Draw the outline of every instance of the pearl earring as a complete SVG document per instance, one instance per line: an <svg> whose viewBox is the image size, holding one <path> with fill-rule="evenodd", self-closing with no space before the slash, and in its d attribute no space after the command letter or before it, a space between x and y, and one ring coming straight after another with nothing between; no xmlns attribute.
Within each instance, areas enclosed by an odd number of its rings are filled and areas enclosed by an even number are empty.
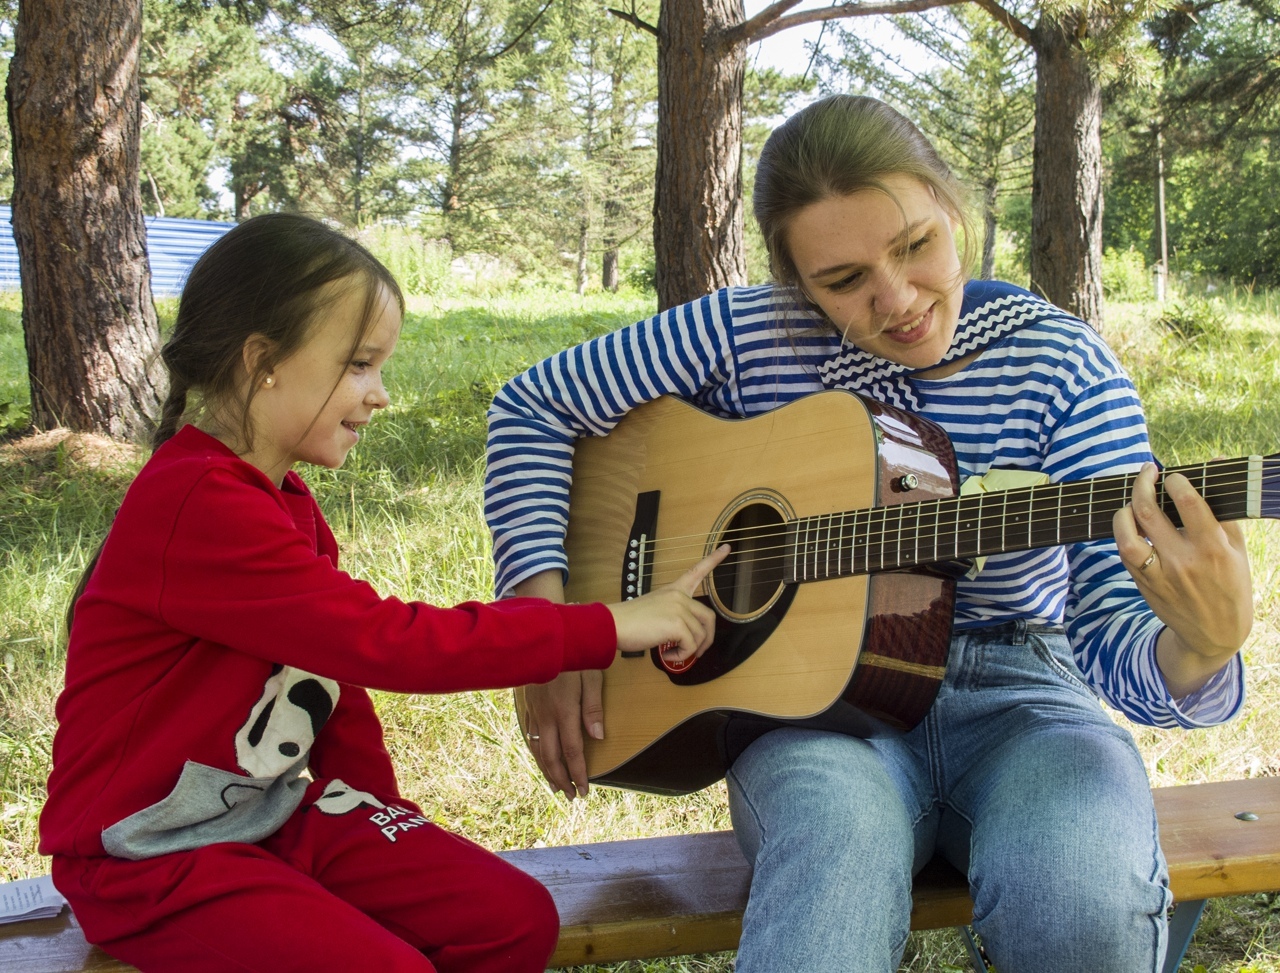
<svg viewBox="0 0 1280 973"><path fill-rule="evenodd" d="M264 380L264 384L268 387L272 386L274 383L274 376L267 376Z"/></svg>

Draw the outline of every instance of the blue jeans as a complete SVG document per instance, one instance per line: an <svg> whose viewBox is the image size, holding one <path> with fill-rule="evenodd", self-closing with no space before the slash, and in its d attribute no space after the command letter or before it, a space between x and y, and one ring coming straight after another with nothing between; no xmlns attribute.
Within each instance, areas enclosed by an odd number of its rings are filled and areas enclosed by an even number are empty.
<svg viewBox="0 0 1280 973"><path fill-rule="evenodd" d="M1154 808L1143 763L1127 732L1116 726L1084 683L1062 632L1018 622L956 634L944 683L926 719L909 734L865 739L795 728L772 730L746 748L727 776L734 831L754 871L736 973L890 973L898 968L908 933L912 876L937 852L969 876L976 929L999 973L1156 973L1166 949L1167 869L1159 847Z"/></svg>

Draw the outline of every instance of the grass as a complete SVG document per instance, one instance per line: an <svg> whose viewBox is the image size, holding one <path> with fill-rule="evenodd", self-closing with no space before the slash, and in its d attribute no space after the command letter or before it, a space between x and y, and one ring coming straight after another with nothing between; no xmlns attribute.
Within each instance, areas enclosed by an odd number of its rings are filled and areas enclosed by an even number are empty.
<svg viewBox="0 0 1280 973"><path fill-rule="evenodd" d="M635 294L589 296L534 290L484 298L415 298L387 379L394 401L340 471L304 470L342 545L345 567L386 594L446 604L490 596L493 573L480 511L485 409L494 390L514 372L559 349L650 313L653 298ZM97 437L45 435L0 442L0 881L48 871L35 848L63 659L62 613L66 598L143 456L136 451ZM378 695L377 702L406 792L436 821L497 849L624 838L729 827L723 784L678 800L597 788L588 802L567 805L544 787L518 735L509 693L474 693L443 697ZM1152 305L1109 306L1107 333L1144 394L1157 453L1168 463L1280 449L1280 302L1268 295L1238 295L1222 303L1224 329L1191 341L1157 324ZM1189 734L1132 727L1156 786L1280 773L1280 529L1271 522L1245 525L1256 576L1257 624L1246 648L1249 701L1245 714L1227 726ZM1212 901L1184 970L1211 973L1280 973L1280 901L1274 895ZM17 304L0 297L0 402L26 404L25 369ZM944 931L911 936L901 970L914 973L968 968L958 935ZM637 973L728 973L732 953L581 969Z"/></svg>

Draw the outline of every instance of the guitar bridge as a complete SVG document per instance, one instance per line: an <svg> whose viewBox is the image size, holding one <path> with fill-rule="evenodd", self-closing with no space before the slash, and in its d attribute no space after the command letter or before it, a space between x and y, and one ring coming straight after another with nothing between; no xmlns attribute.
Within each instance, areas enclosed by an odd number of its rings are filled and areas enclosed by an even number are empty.
<svg viewBox="0 0 1280 973"><path fill-rule="evenodd" d="M621 578L621 600L626 601L632 600L649 591L652 585L653 566L651 557L652 539L656 533L658 508L661 491L649 491L637 494L635 514L628 539ZM642 658L647 654L643 650L621 652L623 658Z"/></svg>

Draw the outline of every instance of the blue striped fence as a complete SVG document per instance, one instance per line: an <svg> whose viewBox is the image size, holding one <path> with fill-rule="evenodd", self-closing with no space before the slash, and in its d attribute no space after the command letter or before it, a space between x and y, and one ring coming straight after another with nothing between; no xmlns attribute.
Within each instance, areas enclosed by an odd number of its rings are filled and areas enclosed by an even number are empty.
<svg viewBox="0 0 1280 973"><path fill-rule="evenodd" d="M216 240L236 224L227 222L159 217L148 217L146 221L148 255L152 277L152 291L156 297L173 297L179 295L188 271L202 253ZM11 224L11 208L4 204L0 209L0 290L18 290L20 286L18 255Z"/></svg>

